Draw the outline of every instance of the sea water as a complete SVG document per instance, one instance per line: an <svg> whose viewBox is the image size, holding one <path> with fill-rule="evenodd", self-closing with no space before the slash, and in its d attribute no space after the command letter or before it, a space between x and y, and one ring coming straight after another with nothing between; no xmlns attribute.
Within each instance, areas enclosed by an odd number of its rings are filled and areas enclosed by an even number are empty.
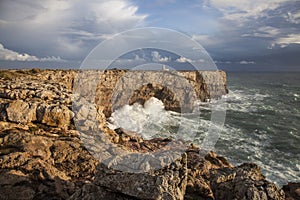
<svg viewBox="0 0 300 200"><path fill-rule="evenodd" d="M114 128L121 127L125 129L134 131L141 134L145 139L149 139L157 137L165 137L179 139L194 143L201 147L211 124L211 114L213 109L218 109L219 101L226 102L221 106L226 108L225 124L218 127L219 138L213 150L229 159L233 164L238 165L245 162L253 162L259 165L267 179L281 185L293 181L300 182L300 84L300 73L227 73L227 86L229 90L229 94L223 96L221 100L213 100L208 103L201 103L200 110L193 113L183 114L165 110L162 102L156 98L152 98L146 102L144 106L139 104L127 105L115 111L110 119L109 127Z"/></svg>

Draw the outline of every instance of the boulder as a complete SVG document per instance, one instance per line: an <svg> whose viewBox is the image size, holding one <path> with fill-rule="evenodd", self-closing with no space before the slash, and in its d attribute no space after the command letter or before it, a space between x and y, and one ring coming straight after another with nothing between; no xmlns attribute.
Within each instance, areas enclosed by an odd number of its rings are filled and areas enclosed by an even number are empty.
<svg viewBox="0 0 300 200"><path fill-rule="evenodd" d="M98 162L82 147L78 138L68 137L66 141L64 137L44 136L42 128L37 131L22 130L22 126L1 132L3 136L0 148L0 199L20 199L24 200L35 199L67 199L86 182L90 182L95 173ZM59 135L54 133L51 135Z"/></svg>
<svg viewBox="0 0 300 200"><path fill-rule="evenodd" d="M26 124L26 123L37 120L36 119L36 104L33 104L25 102L21 100L17 100L10 102L6 110L7 114L8 120L13 122Z"/></svg>
<svg viewBox="0 0 300 200"><path fill-rule="evenodd" d="M67 106L63 105L56 105L50 106L41 104L41 105L38 106L37 111L37 120L41 123L45 124L49 126L58 127L67 127L69 126L74 115L70 109Z"/></svg>
<svg viewBox="0 0 300 200"><path fill-rule="evenodd" d="M245 163L241 165L232 169L228 168L223 168L212 170L210 176L210 180L211 188L214 194L215 199L230 200L234 199L245 200L284 200L285 196L284 192L276 185L272 183L268 182L262 174L260 168L256 164L252 163Z"/></svg>
<svg viewBox="0 0 300 200"><path fill-rule="evenodd" d="M187 159L185 153L182 158L177 160L168 166L164 168L159 170L142 173L131 173L118 171L110 169L103 165L99 165L98 173L95 178L94 184L101 187L105 187L112 191L116 193L123 194L130 197L140 199L149 199L162 200L166 199L175 200L180 200L184 199L184 195L186 186L187 176Z"/></svg>
<svg viewBox="0 0 300 200"><path fill-rule="evenodd" d="M193 145L192 144L190 148L187 152L188 164L187 162L188 172L188 178L186 191L185 196L185 200L210 200L214 199L214 195L210 185L210 170L214 169L225 168L234 168L224 157L218 156L215 152L210 152L206 153Z"/></svg>

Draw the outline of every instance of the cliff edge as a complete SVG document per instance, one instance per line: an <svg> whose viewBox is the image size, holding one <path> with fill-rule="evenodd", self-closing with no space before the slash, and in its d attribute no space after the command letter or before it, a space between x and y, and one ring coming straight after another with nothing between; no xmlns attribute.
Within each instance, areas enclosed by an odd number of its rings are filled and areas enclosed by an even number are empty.
<svg viewBox="0 0 300 200"><path fill-rule="evenodd" d="M74 100L74 87L79 71L73 70L43 70L34 69L30 70L0 70L0 199L190 199L285 199L284 191L274 184L267 181L261 173L259 166L251 163L246 163L239 166L233 166L223 157L219 156L213 152L205 153L193 144L172 163L160 169L150 171L143 173L131 173L113 169L99 162L87 149L80 136L81 132L89 131L88 126L91 113L96 111L87 106L81 105L71 105ZM121 79L125 74L142 78L134 79L141 82L150 81L152 76L156 82L167 77L152 74L161 72L144 72L138 75L124 70L108 70L104 71L90 71L88 77L80 78L80 87L87 83L85 78L97 78L94 98L98 123L96 128L101 129L106 135L108 141L129 152L154 153L171 141L161 138L157 138L150 140L145 140L122 129L111 130L106 125L106 119L111 113L114 107L110 104L117 86L120 91L127 90L130 84L134 89L135 82L126 82ZM184 78L194 87L196 98L204 101L214 98L218 98L227 93L225 72L195 72L187 71L177 75ZM142 103L151 97L156 97L162 100L167 110L182 111L180 100L177 95L162 84L154 84L150 83L133 90L129 99L121 96L116 99L116 107L137 102ZM284 188L290 199L297 199L298 185L292 184ZM184 111L192 110L193 104L188 102ZM109 149L107 154L116 154L115 149ZM74 124L75 117L80 124ZM91 95L87 89L86 96ZM172 85L172 80L166 81Z"/></svg>

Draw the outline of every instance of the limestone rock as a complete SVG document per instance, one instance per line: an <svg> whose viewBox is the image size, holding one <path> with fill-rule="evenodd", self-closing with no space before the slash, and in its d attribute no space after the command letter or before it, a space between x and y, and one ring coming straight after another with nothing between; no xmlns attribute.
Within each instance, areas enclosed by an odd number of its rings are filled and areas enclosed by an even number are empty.
<svg viewBox="0 0 300 200"><path fill-rule="evenodd" d="M74 193L68 200L106 200L110 199L115 200L130 200L134 199L133 197L125 195L121 193L117 193L110 191L103 187L97 186L93 184L86 184L79 190Z"/></svg>
<svg viewBox="0 0 300 200"><path fill-rule="evenodd" d="M212 152L203 152L198 148L193 145L187 152L188 161L187 165L188 169L188 182L185 197L186 200L199 200L197 199L204 200L215 199L214 194L211 188L210 183L210 170L214 169L225 168L233 168L233 166L223 157L218 156L216 153Z"/></svg>
<svg viewBox="0 0 300 200"><path fill-rule="evenodd" d="M10 103L6 110L7 112L8 120L12 121L13 122L22 123L24 124L36 120L36 105L34 104L30 104L21 100L17 100Z"/></svg>
<svg viewBox="0 0 300 200"><path fill-rule="evenodd" d="M36 131L30 132L31 128L28 130L22 130L21 127L15 127L6 125L7 128L0 132L0 137L2 140L0 144L0 199L67 199L80 187L87 181L91 181L96 171L97 161L82 147L79 139L68 136L67 140L63 137L56 137L44 134L42 128ZM49 132L58 131L57 135L61 135L61 130L54 130L48 129Z"/></svg>
<svg viewBox="0 0 300 200"><path fill-rule="evenodd" d="M285 196L284 192L276 185L265 180L265 177L261 173L260 168L256 165L252 163L246 163L232 169L227 168L223 168L211 171L211 180L210 178L211 187L213 191L215 199L229 200L232 199L257 200L284 200Z"/></svg>
<svg viewBox="0 0 300 200"><path fill-rule="evenodd" d="M114 192L124 194L134 198L141 199L149 199L162 200L166 199L175 200L183 200L186 186L187 176L186 160L186 156L183 156L183 158L162 169L156 171L152 171L145 173L130 173L113 170L109 169L102 165L99 166L99 170L95 178L94 184L98 186L105 187Z"/></svg>
<svg viewBox="0 0 300 200"><path fill-rule="evenodd" d="M64 105L57 106L53 105L55 106L40 105L37 109L37 120L41 123L45 124L49 126L60 127L68 127L70 124L74 114L72 112L68 107Z"/></svg>
<svg viewBox="0 0 300 200"><path fill-rule="evenodd" d="M202 152L199 148L192 146L183 157L164 167L143 173L133 173L115 170L101 164L91 154L93 150L103 157L112 155L116 157L122 153L152 153L169 145L171 139L156 138L149 140L144 140L135 133L120 129L110 130L106 124L106 119L115 107L138 102L142 104L153 95L163 102L166 109L180 111L179 102L184 102L187 110L193 109L193 100L206 101L213 98L218 98L227 93L225 72L219 71L181 71L171 75L167 72L112 70L96 71L88 69L78 82L81 90L77 91L73 84L80 71L72 70L35 70L3 70L0 74L0 199L101 199L121 199L184 199L189 200L246 199L284 199L284 193L275 185L265 180L258 167L253 164L246 164L236 167L232 166L226 159L213 152ZM90 132L90 128L99 130L99 128L106 134L101 137L105 145L103 149L90 147L98 147L93 139L89 147L85 141L83 131L87 137ZM283 188L286 194L287 199L299 199L299 185L291 183ZM186 88L181 86L182 80L187 85L191 85L196 95L186 93ZM122 94L127 88L131 95L127 98ZM133 162L124 156L126 163ZM111 104L114 96L117 104ZM111 147L117 144L121 149ZM82 92L80 97L77 92ZM137 84L142 81L142 85Z"/></svg>

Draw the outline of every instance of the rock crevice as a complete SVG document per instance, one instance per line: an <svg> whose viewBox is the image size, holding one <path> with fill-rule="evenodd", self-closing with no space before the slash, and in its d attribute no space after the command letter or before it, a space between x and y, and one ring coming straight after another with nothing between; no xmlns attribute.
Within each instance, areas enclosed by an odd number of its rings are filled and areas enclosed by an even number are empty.
<svg viewBox="0 0 300 200"><path fill-rule="evenodd" d="M223 157L219 156L213 152L206 153L192 145L173 162L159 169L155 169L142 173L134 173L117 170L109 167L94 157L83 142L82 133L87 133L93 129L100 129L104 132L108 147L112 144L120 146L125 151L145 154L154 152L166 146L171 140L158 138L146 140L125 130L110 130L106 125L106 117L109 117L114 107L110 104L115 91L121 91L137 83L130 79L123 81L134 73L123 70L87 71L88 77L100 80L96 84L85 79L80 79L81 86L90 86L96 90L85 89L85 99L76 104L81 97L74 95L74 87L75 79L80 71L72 70L8 70L0 72L0 199L118 199L184 199L189 200L200 199L209 199L213 200L222 199L285 199L283 191L274 184L267 181L261 173L260 168L254 164L244 164L236 167L232 165ZM145 83L133 90L130 98L119 96L115 105L120 106L137 102L143 102L153 96L157 97L163 101L167 109L181 112L180 97L185 93L177 93L173 91L171 86L182 87L179 83L157 72L139 72L139 78L135 79ZM201 72L185 71L175 75L185 79L193 88L195 96L188 96L203 101L213 98L218 98L227 93L225 72L213 72L205 71ZM284 188L289 199L297 199L299 185L291 184ZM90 104L89 94L95 92L92 100L95 104ZM186 109L193 109L192 105L187 103ZM113 154L119 152L110 148ZM92 123L96 120L97 124Z"/></svg>

